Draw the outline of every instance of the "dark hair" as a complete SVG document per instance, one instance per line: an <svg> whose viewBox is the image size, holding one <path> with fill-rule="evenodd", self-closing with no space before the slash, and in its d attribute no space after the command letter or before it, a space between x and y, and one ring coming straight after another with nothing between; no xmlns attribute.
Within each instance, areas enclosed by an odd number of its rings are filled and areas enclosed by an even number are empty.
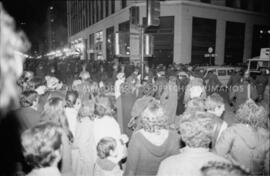
<svg viewBox="0 0 270 176"><path fill-rule="evenodd" d="M37 92L33 90L27 90L23 92L20 99L20 105L23 107L27 107L32 106L35 101L37 101L38 97L39 97Z"/></svg>
<svg viewBox="0 0 270 176"><path fill-rule="evenodd" d="M28 164L33 167L37 168L41 168L51 166L57 157L55 151L59 150L62 144L61 137L62 131L61 133L61 128L55 124L50 122L45 122L47 123L41 123L34 127L27 130L22 134L21 139L23 150L23 154Z"/></svg>
<svg viewBox="0 0 270 176"><path fill-rule="evenodd" d="M73 90L71 91L67 91L66 96L65 100L66 98L66 107L73 107L75 104L77 100L78 96L78 92Z"/></svg>

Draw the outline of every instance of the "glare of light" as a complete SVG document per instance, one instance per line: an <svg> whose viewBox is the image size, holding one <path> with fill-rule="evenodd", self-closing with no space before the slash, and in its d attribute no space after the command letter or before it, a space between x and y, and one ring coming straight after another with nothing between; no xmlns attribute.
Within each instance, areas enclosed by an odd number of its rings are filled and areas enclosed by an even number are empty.
<svg viewBox="0 0 270 176"><path fill-rule="evenodd" d="M263 30L260 30L260 33L263 34Z"/></svg>
<svg viewBox="0 0 270 176"><path fill-rule="evenodd" d="M270 30L268 30L267 33L270 34Z"/></svg>
<svg viewBox="0 0 270 176"><path fill-rule="evenodd" d="M53 10L53 6L52 7L51 5L50 10Z"/></svg>

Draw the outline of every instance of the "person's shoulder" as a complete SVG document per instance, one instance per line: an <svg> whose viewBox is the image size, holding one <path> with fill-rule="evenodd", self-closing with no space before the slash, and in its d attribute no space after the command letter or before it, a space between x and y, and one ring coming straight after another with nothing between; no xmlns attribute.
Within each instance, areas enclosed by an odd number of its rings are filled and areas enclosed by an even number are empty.
<svg viewBox="0 0 270 176"><path fill-rule="evenodd" d="M168 166L172 166L176 164L180 163L182 156L181 158L181 154L175 154L177 155L173 155L165 159L161 162L163 166L168 167Z"/></svg>

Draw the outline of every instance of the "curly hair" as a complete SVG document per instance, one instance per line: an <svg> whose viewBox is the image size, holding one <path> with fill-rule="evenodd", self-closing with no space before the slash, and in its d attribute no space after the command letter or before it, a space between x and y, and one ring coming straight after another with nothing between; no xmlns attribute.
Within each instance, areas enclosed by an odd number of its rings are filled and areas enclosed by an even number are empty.
<svg viewBox="0 0 270 176"><path fill-rule="evenodd" d="M45 122L47 123L41 123L34 127L27 130L22 134L21 139L23 150L23 154L26 160L29 165L35 168L39 168L48 167L52 165L52 164L57 158L55 151L60 150L60 148L62 143L61 138L62 132L60 127L55 124L50 122Z"/></svg>
<svg viewBox="0 0 270 176"><path fill-rule="evenodd" d="M195 112L192 117L188 118L183 118L185 119L180 120L179 129L181 136L181 137L183 141L187 146L196 148L201 147L203 147L208 148L213 138L215 126L216 126L216 117L212 114L205 112Z"/></svg>
<svg viewBox="0 0 270 176"><path fill-rule="evenodd" d="M114 151L117 145L117 143L115 139L111 137L107 137L103 138L98 142L97 147L97 156L98 154L99 158L104 159L108 157L109 155L110 157L110 152L111 150Z"/></svg>
<svg viewBox="0 0 270 176"><path fill-rule="evenodd" d="M154 133L160 130L161 129L167 129L168 127L168 119L163 109L160 104L156 101L152 101L145 109L142 113L140 118L140 122L144 130L151 133Z"/></svg>
<svg viewBox="0 0 270 176"><path fill-rule="evenodd" d="M201 173L202 171L203 176L247 176L251 175L249 169L242 166L230 163L218 162L211 161L206 164L206 165L201 168Z"/></svg>
<svg viewBox="0 0 270 176"><path fill-rule="evenodd" d="M205 101L205 106L207 110L215 110L216 107L224 105L225 106L223 98L218 94L217 93L213 93L213 94L207 97Z"/></svg>
<svg viewBox="0 0 270 176"><path fill-rule="evenodd" d="M26 90L28 91L24 91L21 96L20 99L20 105L23 107L28 107L32 106L35 101L38 101L38 97L39 97L37 92L33 90Z"/></svg>
<svg viewBox="0 0 270 176"><path fill-rule="evenodd" d="M263 106L258 106L254 101L250 99L251 100L247 100L244 104L240 105L240 106L236 113L236 117L240 123L248 124L255 128L256 129L260 127L265 128L267 128L268 124L268 116L267 112Z"/></svg>
<svg viewBox="0 0 270 176"><path fill-rule="evenodd" d="M23 71L23 66L24 56L19 52L25 52L30 48L30 44L27 39L23 32L17 32L15 26L15 22L12 17L7 14L3 7L0 1L0 44L1 42L0 49L0 94L1 99L0 104L0 108L2 113L6 113L9 109L10 105L16 100L18 96L18 92L16 84L17 80L21 75Z"/></svg>

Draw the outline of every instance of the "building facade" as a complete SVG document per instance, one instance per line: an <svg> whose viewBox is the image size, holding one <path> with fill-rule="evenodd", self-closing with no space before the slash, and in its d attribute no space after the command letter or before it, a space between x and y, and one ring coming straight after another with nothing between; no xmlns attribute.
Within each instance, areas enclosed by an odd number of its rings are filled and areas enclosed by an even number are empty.
<svg viewBox="0 0 270 176"><path fill-rule="evenodd" d="M270 46L270 17L268 13L270 5L268 0L262 0L258 1L254 0L169 0L165 1L161 1L161 7L160 26L146 30L154 36L154 52L153 57L149 58L152 62L169 64L174 62L180 63L204 64L209 62L209 57L205 57L210 47L213 49L212 53L215 58L215 64L219 65L240 63L251 57L259 55L260 48ZM86 1L75 0L67 2L68 41L72 43L79 40L84 43L86 51L86 58L91 59L106 59L110 60L115 58L114 51L114 32L120 32L127 33L133 30L129 20L129 8L135 6L139 6L139 23L144 24L146 17L146 0L92 0ZM135 37L128 37L127 47L130 48L130 60L137 60L139 59L134 52Z"/></svg>

